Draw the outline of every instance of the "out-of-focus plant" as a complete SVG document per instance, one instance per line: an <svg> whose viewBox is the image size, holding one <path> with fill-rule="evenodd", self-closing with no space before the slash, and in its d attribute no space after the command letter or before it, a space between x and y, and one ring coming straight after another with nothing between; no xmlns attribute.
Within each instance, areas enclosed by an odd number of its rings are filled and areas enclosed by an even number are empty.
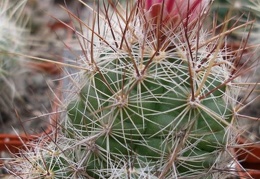
<svg viewBox="0 0 260 179"><path fill-rule="evenodd" d="M26 36L27 32L25 28L27 22L27 18L23 14L23 10L27 0L16 0L12 1L8 0L1 0L0 3L0 87L1 85L0 92L0 122L7 119L14 119L15 113L9 111L13 111L13 101L14 97L18 94L15 86L14 81L15 76L19 76L20 63L17 59L20 57L14 57L7 54L10 53L19 53L23 51L26 43Z"/></svg>

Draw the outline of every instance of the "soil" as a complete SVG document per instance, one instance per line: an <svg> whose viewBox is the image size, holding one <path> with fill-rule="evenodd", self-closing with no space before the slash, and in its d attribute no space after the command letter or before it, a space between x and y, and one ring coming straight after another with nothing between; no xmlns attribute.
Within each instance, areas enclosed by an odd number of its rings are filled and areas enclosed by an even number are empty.
<svg viewBox="0 0 260 179"><path fill-rule="evenodd" d="M42 132L44 128L48 125L49 113L51 112L53 97L53 90L55 91L58 82L53 80L57 79L59 71L55 68L47 68L50 66L37 66L38 61L34 60L17 70L21 72L13 78L14 84L18 95L16 95L12 102L12 109L8 105L8 110L0 108L0 133L16 133L20 134L24 133L31 134ZM59 19L66 22L70 20L67 14L60 6L60 4L65 5L64 2L51 0L41 1L29 0L25 9L25 13L31 17L30 22L31 37L27 40L32 43L29 45L28 50L25 54L35 57L39 57L52 60L61 59L64 47L64 42L66 45L66 39L68 39L68 29L64 26L60 26L57 20L51 17L50 14ZM75 3L68 3L70 9L74 10L79 3L77 0ZM2 104L0 97L0 107L4 108Z"/></svg>
<svg viewBox="0 0 260 179"><path fill-rule="evenodd" d="M52 111L53 106L55 97L54 93L58 92L60 81L60 75L55 73L53 74L35 70L28 70L23 73L19 75L19 87L20 95L15 97L13 103L13 108L7 113L2 113L0 108L0 113L2 120L0 120L0 127L1 135L5 133L17 135L18 134L35 134L42 133L46 129L49 124L50 120L50 115ZM0 159L2 159L2 162L11 158L10 154L6 151L0 151ZM0 178L8 176L5 170L0 166ZM15 114L13 119L11 114Z"/></svg>
<svg viewBox="0 0 260 179"><path fill-rule="evenodd" d="M41 132L45 129L49 122L49 114L52 109L53 90L57 89L58 82L54 81L58 75L48 74L39 72L32 70L23 73L21 78L24 80L22 84L21 82L19 88L24 89L22 93L18 93L20 94L14 98L13 105L9 112L15 116L14 118L10 117L13 116L5 112L0 113L2 120L0 120L0 130L2 134L4 133L23 134L21 133L31 134L35 134Z"/></svg>
<svg viewBox="0 0 260 179"><path fill-rule="evenodd" d="M5 133L17 135L18 134L35 134L43 132L45 128L49 125L49 118L54 103L54 92L57 92L57 89L60 82L60 72L55 65L54 69L46 68L43 66L38 67L34 64L39 62L37 61L31 61L33 65L25 69L23 65L20 74L15 78L14 83L17 88L18 95L16 95L12 102L12 108L2 109L0 104L0 132L1 134ZM52 0L40 1L28 0L28 7L24 10L31 18L31 27L32 35L31 37L32 45L27 55L44 58L52 60L60 60L61 58L66 41L72 33L58 23L56 19L52 18L49 14L51 14L55 17L65 22L71 21L70 19L65 11L59 6L60 2ZM0 152L0 159L4 160L11 157L8 152ZM70 8L73 12L79 3L79 2L72 3L69 0L67 4ZM0 178L6 177L5 170L0 166ZM2 88L0 85L0 93Z"/></svg>

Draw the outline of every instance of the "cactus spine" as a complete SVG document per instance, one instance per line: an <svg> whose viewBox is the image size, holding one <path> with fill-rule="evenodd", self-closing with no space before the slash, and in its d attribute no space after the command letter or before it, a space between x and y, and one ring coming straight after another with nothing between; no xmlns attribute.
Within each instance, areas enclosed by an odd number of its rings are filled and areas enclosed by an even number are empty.
<svg viewBox="0 0 260 179"><path fill-rule="evenodd" d="M231 157L228 153L228 146L233 142L232 133L234 116L233 111L235 101L231 82L236 76L236 64L230 53L220 45L225 38L221 36L215 36L201 27L205 19L199 13L199 18L190 23L184 20L172 30L169 24L158 23L154 24L144 17L142 5L128 3L129 10L123 16L120 8L112 3L104 6L104 16L100 15L95 23L104 20L103 32L96 31L85 24L90 30L90 45L89 49L82 48L82 55L80 59L81 70L76 74L76 78L72 80L72 94L65 97L66 107L66 113L61 120L60 129L56 138L46 143L43 142L31 152L24 153L26 159L21 164L25 176L48 178L207 178L220 178L224 172ZM77 32L80 39L87 40L83 33ZM107 12L109 8L114 8L112 13ZM14 171L19 171L20 167L16 167ZM25 163L30 162L31 167ZM23 176L20 172L18 176Z"/></svg>

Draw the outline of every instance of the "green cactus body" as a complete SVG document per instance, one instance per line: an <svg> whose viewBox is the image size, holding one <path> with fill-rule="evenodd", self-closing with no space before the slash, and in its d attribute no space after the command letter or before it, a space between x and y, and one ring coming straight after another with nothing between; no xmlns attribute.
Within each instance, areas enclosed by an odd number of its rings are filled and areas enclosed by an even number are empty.
<svg viewBox="0 0 260 179"><path fill-rule="evenodd" d="M54 161L50 155L46 161L55 178L145 178L153 179L192 178L216 178L223 168L227 167L227 161L223 157L232 138L229 133L234 115L232 106L234 101L230 84L233 78L232 71L235 65L226 49L221 50L217 46L219 39L207 32L202 27L203 19L186 27L181 26L170 31L168 26L160 28L162 36L158 37L157 28L143 20L142 11L136 6L127 6L133 8L129 16L120 14L115 8L112 14L117 18L112 20L109 13L101 16L99 20L105 19L104 32L90 30L90 34L98 38L91 38L90 49L85 51L81 59L84 70L80 71L75 79L71 75L73 95L65 96L66 106L66 113L59 126L58 139L44 145L44 151L52 151L58 149L60 153L52 164L48 161ZM40 154L40 161L44 155ZM83 35L78 32L81 39ZM37 147L41 151L43 147ZM38 161L36 165L41 165Z"/></svg>
<svg viewBox="0 0 260 179"><path fill-rule="evenodd" d="M203 100L191 101L191 88L187 62L175 55L170 53L158 61L152 60L148 55L141 60L133 55L142 53L139 48L134 48L140 44L131 47L131 54L125 53L119 58L110 57L109 51L105 56L101 54L97 62L102 61L108 62L100 65L96 63L99 70L85 76L86 83L80 92L79 97L68 105L68 114L73 131L69 131L67 135L71 137L81 135L86 137L97 136L91 139L97 150L90 155L90 165L86 167L86 171L91 173L93 177L109 176L113 167L123 168L127 162L129 169L133 167L137 171L146 167L152 168L149 172L150 176L159 177L163 172L165 177L176 173L176 177L187 176L202 176L214 166L219 153L226 144L227 138L225 130L232 117L231 108L225 101L225 86L213 91ZM201 90L199 97L224 83L224 75L216 69L224 67L218 66L212 68ZM132 178L139 178L140 174L131 173ZM198 73L206 74L207 66ZM196 89L200 85L201 79L197 78ZM96 160L103 165L92 165ZM111 51L111 56L116 55Z"/></svg>

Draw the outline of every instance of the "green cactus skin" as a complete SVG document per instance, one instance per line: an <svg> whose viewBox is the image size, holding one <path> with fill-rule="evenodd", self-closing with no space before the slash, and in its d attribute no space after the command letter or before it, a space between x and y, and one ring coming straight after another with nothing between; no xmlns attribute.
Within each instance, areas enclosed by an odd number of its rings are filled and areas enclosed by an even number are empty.
<svg viewBox="0 0 260 179"><path fill-rule="evenodd" d="M217 166L217 159L227 144L228 138L226 130L232 120L232 107L227 102L226 92L228 88L226 85L230 71L229 61L225 61L221 52L214 52L204 47L198 49L191 55L198 58L193 60L194 65L189 72L189 57L185 54L189 49L184 46L182 48L172 47L165 51L157 52L150 47L151 43L148 38L143 44L141 40L136 39L135 43L128 44L127 48L114 48L113 52L109 45L102 46L100 54L88 68L95 69L84 74L81 80L84 84L75 100L70 102L67 108L69 118L66 122L67 127L65 133L67 137L75 139L79 136L90 139L86 141L92 145L89 155L86 159L85 171L94 178L110 177L114 175L113 169L126 168L122 175L117 174L118 177L140 178L144 174L152 178L167 178L176 177L180 178L197 177L204 178L212 176L217 171L213 169ZM177 39L170 37L177 44L183 43ZM188 40L191 42L197 37L192 35ZM134 173L138 171L142 173Z"/></svg>
<svg viewBox="0 0 260 179"><path fill-rule="evenodd" d="M79 135L87 137L94 136L91 140L97 149L91 153L89 163L95 163L91 160L96 160L108 169L113 165L123 167L122 159L134 158L130 165L137 169L149 166L155 170L150 171L152 176L156 176L164 171L166 176L171 176L173 172L176 172L176 176L180 177L184 174L194 176L210 171L215 165L217 155L223 148L226 144L226 139L225 130L232 117L232 110L230 106L226 104L224 97L225 93L225 88L212 93L207 97L200 101L191 102L190 98L191 88L189 82L189 77L187 74L188 64L179 59L173 55L169 54L159 62L153 60L142 76L138 77L135 71L133 63L140 64L140 59L133 59L127 54L117 59L112 59L109 53L105 55L101 55L97 61L107 61L106 64L97 65L100 70L90 75L85 74L87 82L80 92L78 99L70 103L67 109L71 127L74 131L69 131L67 135L71 137L75 137ZM214 68L219 68L214 66L209 73L216 78L207 78L206 82L203 86L202 90L209 91L225 81L222 74L215 74ZM92 173L93 177L98 178L96 171L102 170L101 165L91 165L86 167L86 171ZM151 57L144 57L142 65L146 66ZM140 53L139 49L131 48L133 54ZM170 163L174 163L174 167L165 170ZM206 69L200 72L205 73Z"/></svg>
<svg viewBox="0 0 260 179"><path fill-rule="evenodd" d="M125 19L118 20L118 11L113 9L118 23L111 20L108 14L104 15L105 19L104 32L94 32L90 30L93 36L97 35L97 40L92 39L90 50L81 57L83 70L79 71L76 78L71 83L73 95L65 96L66 106L66 114L61 120L60 129L54 139L37 147L33 153L27 151L26 158L34 167L28 167L25 173L44 178L141 178L162 179L181 178L200 178L204 179L219 178L227 167L230 156L226 158L227 148L233 140L230 130L234 116L233 109L235 100L232 94L232 86L229 82L233 80L235 64L227 49L219 49L216 45L219 39L215 38L207 42L212 36L202 28L203 18L197 24L168 31L166 27L161 29L164 34L161 40L158 40L151 26L150 33L145 33L145 26L140 14L135 15L135 7L131 14ZM114 23L119 26L114 27L109 22ZM111 31L115 34L109 35L107 31ZM121 20L126 23L124 28Z"/></svg>

